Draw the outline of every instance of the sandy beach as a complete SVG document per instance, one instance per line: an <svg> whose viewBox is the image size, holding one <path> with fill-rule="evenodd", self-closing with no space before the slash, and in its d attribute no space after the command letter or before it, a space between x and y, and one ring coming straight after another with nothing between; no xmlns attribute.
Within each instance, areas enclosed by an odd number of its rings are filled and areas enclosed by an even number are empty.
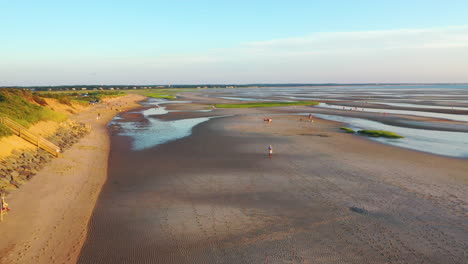
<svg viewBox="0 0 468 264"><path fill-rule="evenodd" d="M75 263L86 235L88 221L102 186L107 176L107 165L109 149L109 138L107 132L106 124L117 114L116 107L121 111L139 106L136 102L142 100L144 96L132 95L106 100L113 109L106 109L106 104L99 104L71 117L73 120L92 125L92 131L64 153L62 157L53 160L49 163L29 182L8 196L7 201L12 209L0 225L0 231L2 235L0 242L1 253L0 263ZM101 118L96 120L97 113L101 113Z"/></svg>
<svg viewBox="0 0 468 264"><path fill-rule="evenodd" d="M263 112L275 113L282 110L237 109L214 112L221 114L238 113L233 117L216 118L195 127L191 136L144 150L132 151L130 138L117 134L112 134L108 181L104 185L89 225L88 236L77 263L463 263L466 258L466 214L468 199L466 190L468 163L465 159L451 158L385 145L339 131L340 123L316 119L314 123L305 122L304 117L289 115L275 115L272 125L262 122ZM178 112L163 116L164 120L194 117L198 114ZM141 120L141 115L123 115L125 122ZM272 159L268 158L266 147L271 144L275 148Z"/></svg>

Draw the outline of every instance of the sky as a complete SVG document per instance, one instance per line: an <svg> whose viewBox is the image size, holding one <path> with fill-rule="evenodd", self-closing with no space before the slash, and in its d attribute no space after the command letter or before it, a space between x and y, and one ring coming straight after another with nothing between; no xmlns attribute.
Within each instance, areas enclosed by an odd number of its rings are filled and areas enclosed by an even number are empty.
<svg viewBox="0 0 468 264"><path fill-rule="evenodd" d="M303 0L275 1L254 0L218 1L210 0L184 1L134 0L130 1L112 0L55 0L0 0L0 86L26 85L125 84L208 84L283 83L325 83L468 82L468 0L372 0Z"/></svg>

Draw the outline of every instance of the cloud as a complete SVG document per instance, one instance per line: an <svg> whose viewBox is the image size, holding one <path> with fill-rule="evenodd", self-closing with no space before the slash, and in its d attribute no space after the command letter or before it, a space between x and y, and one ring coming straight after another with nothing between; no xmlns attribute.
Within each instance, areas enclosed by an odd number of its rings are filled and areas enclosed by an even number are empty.
<svg viewBox="0 0 468 264"><path fill-rule="evenodd" d="M369 31L317 33L301 37L278 39L263 41L249 42L242 45L247 49L277 51L281 52L295 50L308 52L312 51L325 52L348 50L362 50L366 51L370 49L402 49L435 48L468 47L468 26L453 26L451 27L412 29L382 30Z"/></svg>
<svg viewBox="0 0 468 264"><path fill-rule="evenodd" d="M192 65L196 64L200 66L226 63L234 65L239 64L266 64L276 60L281 60L286 64L300 63L306 60L322 61L327 58L333 60L337 58L352 59L357 55L366 57L373 56L383 59L396 54L405 54L413 52L419 56L431 57L431 52L449 52L455 49L461 50L462 54L468 54L468 25L466 26L458 26L431 28L384 30L345 32L323 32L310 34L305 36L240 43L235 47L227 49L217 49L195 54L172 54L151 58L155 66L168 67L176 67L181 65Z"/></svg>

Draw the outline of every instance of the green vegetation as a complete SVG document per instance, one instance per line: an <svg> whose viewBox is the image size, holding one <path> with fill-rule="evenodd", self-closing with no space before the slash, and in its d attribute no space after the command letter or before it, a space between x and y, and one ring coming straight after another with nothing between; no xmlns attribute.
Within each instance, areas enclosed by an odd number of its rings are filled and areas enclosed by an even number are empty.
<svg viewBox="0 0 468 264"><path fill-rule="evenodd" d="M0 89L0 116L7 117L26 127L27 127L39 121L46 120L51 120L59 122L65 120L66 116L63 114L55 112L50 109L40 105L34 104L36 103L41 104L46 102L43 99L33 94L29 91L13 89ZM7 127L0 125L0 136L10 135L11 133Z"/></svg>
<svg viewBox="0 0 468 264"><path fill-rule="evenodd" d="M6 136L12 135L13 134L10 129L5 126L6 125L0 124L0 138Z"/></svg>
<svg viewBox="0 0 468 264"><path fill-rule="evenodd" d="M57 99L60 103L70 105L71 107L73 101L85 103L101 101L103 98L116 97L121 96L126 94L120 91L84 91L82 92L45 92L37 93L33 94L41 97L52 98Z"/></svg>
<svg viewBox="0 0 468 264"><path fill-rule="evenodd" d="M352 129L347 127L341 127L340 129L346 132L347 133L354 133L356 132Z"/></svg>
<svg viewBox="0 0 468 264"><path fill-rule="evenodd" d="M140 93L143 95L148 97L157 98L163 99L174 100L177 98L175 97L177 96L173 95L158 93L154 93L148 92L150 93Z"/></svg>
<svg viewBox="0 0 468 264"><path fill-rule="evenodd" d="M373 137L377 137L396 138L405 138L393 132L378 130L359 130L358 133Z"/></svg>
<svg viewBox="0 0 468 264"><path fill-rule="evenodd" d="M196 89L184 89L173 88L169 89L153 89L133 90L126 90L126 92L136 94L138 94L149 97L156 98L164 99L173 100L177 99L177 93L184 92L194 92L198 90Z"/></svg>
<svg viewBox="0 0 468 264"><path fill-rule="evenodd" d="M256 102L252 103L232 104L216 104L215 106L218 108L245 108L264 107L274 107L285 106L306 105L318 105L318 102L310 101L297 101L295 102Z"/></svg>

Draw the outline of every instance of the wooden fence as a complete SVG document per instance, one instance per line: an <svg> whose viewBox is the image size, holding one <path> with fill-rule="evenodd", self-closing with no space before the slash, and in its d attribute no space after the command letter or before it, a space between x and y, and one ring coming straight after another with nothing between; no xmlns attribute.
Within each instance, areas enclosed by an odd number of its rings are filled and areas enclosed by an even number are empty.
<svg viewBox="0 0 468 264"><path fill-rule="evenodd" d="M2 124L9 128L12 132L22 138L40 148L44 150L57 157L59 157L61 152L60 147L49 141L39 136L35 135L19 124L12 120L6 117L0 117L0 124Z"/></svg>

